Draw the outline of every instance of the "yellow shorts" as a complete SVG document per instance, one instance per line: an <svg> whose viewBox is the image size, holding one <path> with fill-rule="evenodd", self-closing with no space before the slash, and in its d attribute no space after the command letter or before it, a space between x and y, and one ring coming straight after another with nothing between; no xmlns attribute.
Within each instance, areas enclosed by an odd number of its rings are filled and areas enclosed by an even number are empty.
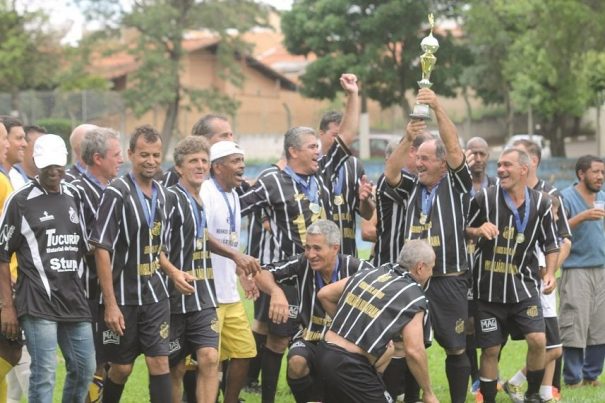
<svg viewBox="0 0 605 403"><path fill-rule="evenodd" d="M231 358L251 358L256 357L257 353L254 339L243 304L240 301L235 303L219 304L217 309L217 313L219 324L219 352L221 361Z"/></svg>

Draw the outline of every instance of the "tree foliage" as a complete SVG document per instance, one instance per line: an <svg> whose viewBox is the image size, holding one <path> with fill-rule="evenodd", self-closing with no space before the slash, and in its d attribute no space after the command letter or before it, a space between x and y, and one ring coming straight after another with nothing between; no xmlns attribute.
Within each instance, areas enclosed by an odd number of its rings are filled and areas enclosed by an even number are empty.
<svg viewBox="0 0 605 403"><path fill-rule="evenodd" d="M130 10L121 9L113 0L79 2L96 20L102 15L111 30L128 29L137 31L136 42L128 44L126 50L134 57L138 64L137 70L129 75L129 85L124 94L127 104L138 117L157 106L165 108L166 114L162 130L164 138L169 140L175 130L179 108L184 105L198 109L207 108L232 115L239 106L237 101L215 88L190 88L183 85L181 77L185 52L182 43L188 30L206 30L220 37L217 55L222 68L219 73L221 79L240 87L244 79L237 58L250 52L249 45L242 40L240 34L264 23L264 8L250 0L207 0L203 1L187 0L144 0L134 1ZM166 148L170 141L164 141Z"/></svg>
<svg viewBox="0 0 605 403"><path fill-rule="evenodd" d="M339 88L338 79L341 73L348 71L357 74L362 83L362 94L377 101L384 107L400 104L408 114L411 109L404 95L407 90L417 90L417 82L421 75L418 59L421 53L420 42L428 33L427 14L433 11L437 17L451 16L454 1L434 1L435 7L429 10L429 3L412 0L301 0L294 3L291 11L285 13L282 18L282 29L285 34L285 45L291 53L303 55L315 54L318 58L308 66L301 78L303 85L302 92L307 96L323 99L333 99ZM431 79L434 83L434 88L440 95L453 96L456 83L448 79L458 67L454 62L460 49L449 36L436 35L440 43L435 69Z"/></svg>

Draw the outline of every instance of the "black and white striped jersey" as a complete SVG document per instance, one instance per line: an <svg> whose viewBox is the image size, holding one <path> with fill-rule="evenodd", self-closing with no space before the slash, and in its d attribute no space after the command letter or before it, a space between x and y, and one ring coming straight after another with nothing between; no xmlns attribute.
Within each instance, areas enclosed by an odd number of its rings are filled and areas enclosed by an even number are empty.
<svg viewBox="0 0 605 403"><path fill-rule="evenodd" d="M80 194L82 201L82 206L86 231L88 237L94 225L96 215L101 198L105 187L95 178L90 174L86 172L70 183L77 188ZM86 254L84 272L82 278L85 291L87 298L91 300L98 300L100 291L96 269L96 264L94 254Z"/></svg>
<svg viewBox="0 0 605 403"><path fill-rule="evenodd" d="M434 193L428 192L425 186L419 183L417 177L404 172L402 174L402 179L395 189L407 203L407 207L404 231L405 240L424 239L430 243L436 253L436 262L432 276L437 276L464 271L468 269L465 234L467 211L464 201L464 196L472 189L472 179L468 165L465 163L455 169L450 168L439 183L434 187Z"/></svg>
<svg viewBox="0 0 605 403"><path fill-rule="evenodd" d="M325 284L319 273L313 270L304 254L300 254L285 260L267 265L263 268L272 273L275 280L278 284L293 286L298 290L299 312L298 319L304 327L295 338L301 337L309 341L318 341L322 338L330 323L330 318L326 314L317 297L317 293ZM333 271L331 282L335 282L341 279L351 276L359 270L367 268L372 268L371 264L348 255L338 254L336 265Z"/></svg>
<svg viewBox="0 0 605 403"><path fill-rule="evenodd" d="M104 190L90 238L91 243L110 252L115 296L118 305L142 305L156 302L169 298L164 276L160 269L159 254L163 246L163 234L166 217L165 188L153 180L153 187L156 193L156 204L151 226L147 221L146 213L153 212L153 197L143 196L143 202L139 198L137 189L130 173L115 180Z"/></svg>
<svg viewBox="0 0 605 403"><path fill-rule="evenodd" d="M529 208L526 227L522 233L518 232L514 214L505 201L503 189L498 185L483 190L475 195L471 202L468 227L479 227L487 221L499 227L499 235L492 240L480 237L477 241L474 257L473 290L475 299L491 302L506 303L516 303L539 295L540 281L536 243L545 254L559 251L558 238L550 207L551 203L542 193L528 188L528 198L517 210L521 221L525 219L526 206Z"/></svg>
<svg viewBox="0 0 605 403"><path fill-rule="evenodd" d="M406 202L403 197L390 186L389 186L383 173L378 180L376 190L376 213L377 217L376 226L376 241L374 244L373 261L373 265L377 267L383 264L396 262L400 251L403 246L405 238L404 228L406 213Z"/></svg>
<svg viewBox="0 0 605 403"><path fill-rule="evenodd" d="M48 193L37 180L33 180L13 193L7 199L2 217L0 239L0 261L8 263L12 254L16 253L18 265L18 277L15 289L15 306L18 316L29 315L47 320L68 322L81 321L90 321L90 312L80 277L83 269L83 256L88 250L80 197L76 188L66 183L61 183L59 193Z"/></svg>
<svg viewBox="0 0 605 403"><path fill-rule="evenodd" d="M85 167L77 163L73 165L68 169L66 169L64 179L62 179L66 182L70 183L79 178L86 171Z"/></svg>
<svg viewBox="0 0 605 403"><path fill-rule="evenodd" d="M179 176L174 165L167 170L163 172L161 181L162 185L166 188L171 187L177 184L179 180Z"/></svg>
<svg viewBox="0 0 605 403"><path fill-rule="evenodd" d="M301 179L309 183L314 182L317 186L317 194L313 195L317 200L317 210L312 212L313 204L305 194L301 186L283 170L273 172L258 180L252 188L240 196L241 212L242 216L264 209L268 212L272 234L281 254L276 258L280 260L303 252L307 227L320 218L326 219L332 216L333 210L332 200L333 196L331 185L338 169L351 154L338 137L329 152L319 160L320 167L318 173Z"/></svg>
<svg viewBox="0 0 605 403"><path fill-rule="evenodd" d="M208 231L206 223L206 215L209 214L193 197L189 195L186 189L178 184L169 188L167 194L167 218L165 234L165 243L167 247L167 255L171 263L181 270L187 272L197 280L192 284L195 289L194 293L190 295L185 295L176 290L172 281L168 280L168 288L171 300L171 313L185 313L199 311L211 307L217 307L216 295L212 265L208 243Z"/></svg>
<svg viewBox="0 0 605 403"><path fill-rule="evenodd" d="M558 218L556 222L559 238L572 238L571 229L568 221L566 209L561 207L558 211ZM557 188L541 179L539 179L538 183L532 189L539 191L543 191L559 199L560 206L564 206L561 194Z"/></svg>
<svg viewBox="0 0 605 403"><path fill-rule="evenodd" d="M359 191L360 179L365 173L364 169L360 161L355 156L350 156L340 167L337 171L332 181L332 204L333 206L332 215L328 218L339 226L341 233L341 245L340 252L348 255L357 256L357 251L355 234L356 230L356 216L360 211Z"/></svg>
<svg viewBox="0 0 605 403"><path fill-rule="evenodd" d="M342 295L339 300L336 313L332 321L330 329L374 356L379 357L385 352L388 343L392 340L401 340L402 330L419 311L424 311L424 334L426 343L430 334L429 305L421 286L405 271L398 264L386 264L376 268L360 270L348 280Z"/></svg>

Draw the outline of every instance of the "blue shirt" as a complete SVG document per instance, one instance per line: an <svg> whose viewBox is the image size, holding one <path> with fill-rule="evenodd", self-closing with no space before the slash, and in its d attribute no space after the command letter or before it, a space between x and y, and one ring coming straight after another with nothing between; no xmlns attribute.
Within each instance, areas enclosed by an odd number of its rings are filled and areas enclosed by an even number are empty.
<svg viewBox="0 0 605 403"><path fill-rule="evenodd" d="M604 221L600 219L598 220L587 220L580 223L572 229L572 245L569 257L566 260L563 265L563 269L601 267L605 267L605 234ZM560 192L563 199L564 206L569 218L573 217L586 210L592 208L585 201L576 189L574 184ZM599 191L596 196L596 200L605 201L605 192Z"/></svg>

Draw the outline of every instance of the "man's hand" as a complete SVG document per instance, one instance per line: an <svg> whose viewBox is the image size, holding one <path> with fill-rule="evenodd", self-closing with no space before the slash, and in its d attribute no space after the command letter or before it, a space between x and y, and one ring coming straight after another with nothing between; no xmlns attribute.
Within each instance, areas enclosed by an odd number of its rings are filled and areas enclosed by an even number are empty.
<svg viewBox="0 0 605 403"><path fill-rule="evenodd" d="M416 100L416 102L420 104L424 104L428 105L434 110L440 107L437 95L431 90L427 88L421 88L418 93Z"/></svg>
<svg viewBox="0 0 605 403"><path fill-rule="evenodd" d="M3 306L0 313L1 328L1 332L7 339L11 340L15 340L18 338L20 330L19 324L14 306Z"/></svg>
<svg viewBox="0 0 605 403"><path fill-rule="evenodd" d="M123 315L121 311L117 305L106 305L105 308L104 320L108 328L118 335L123 336L125 328L125 323Z"/></svg>
<svg viewBox="0 0 605 403"><path fill-rule="evenodd" d="M416 119L411 119L406 126L406 136L409 142L412 143L418 134L423 132L428 128L424 120Z"/></svg>
<svg viewBox="0 0 605 403"><path fill-rule="evenodd" d="M268 316L273 322L278 324L282 323L286 323L289 317L289 304L285 295L280 288L271 294L270 299L270 303Z"/></svg>
<svg viewBox="0 0 605 403"><path fill-rule="evenodd" d="M593 208L586 210L583 212L584 216L584 220L597 220L605 218L605 211L604 209L596 208Z"/></svg>
<svg viewBox="0 0 605 403"><path fill-rule="evenodd" d="M478 228L478 232L477 236L485 237L489 240L491 240L498 236L499 232L498 227L492 223L488 222L485 222Z"/></svg>
<svg viewBox="0 0 605 403"><path fill-rule="evenodd" d="M237 269L239 275L241 271L247 275L254 275L261 270L260 264L259 264L258 260L248 255L246 255L240 252L237 252L233 259L236 264Z"/></svg>
<svg viewBox="0 0 605 403"><path fill-rule="evenodd" d="M546 272L543 277L542 279L543 283L543 293L547 295L552 293L555 290L556 286L556 280L553 274L548 272Z"/></svg>
<svg viewBox="0 0 605 403"><path fill-rule="evenodd" d="M189 274L184 272L180 270L175 270L170 277L174 284L177 290L181 293L185 295L190 295L194 293L196 289L192 285L195 280L195 278Z"/></svg>
<svg viewBox="0 0 605 403"><path fill-rule="evenodd" d="M467 165L468 163L469 168L471 168L474 166L475 162L475 155L472 150L466 150L465 153L466 159Z"/></svg>
<svg viewBox="0 0 605 403"><path fill-rule="evenodd" d="M358 190L359 199L360 201L364 201L371 197L373 193L373 185L371 181L369 181L366 175L363 175L360 179L359 192Z"/></svg>
<svg viewBox="0 0 605 403"><path fill-rule="evenodd" d="M340 78L340 82L341 86L346 93L349 94L357 94L359 89L357 83L357 77L353 74L347 73L343 73Z"/></svg>
<svg viewBox="0 0 605 403"><path fill-rule="evenodd" d="M247 275L240 275L239 277L241 286L244 291L246 298L255 301L260 295L259 290L255 282L252 278Z"/></svg>

